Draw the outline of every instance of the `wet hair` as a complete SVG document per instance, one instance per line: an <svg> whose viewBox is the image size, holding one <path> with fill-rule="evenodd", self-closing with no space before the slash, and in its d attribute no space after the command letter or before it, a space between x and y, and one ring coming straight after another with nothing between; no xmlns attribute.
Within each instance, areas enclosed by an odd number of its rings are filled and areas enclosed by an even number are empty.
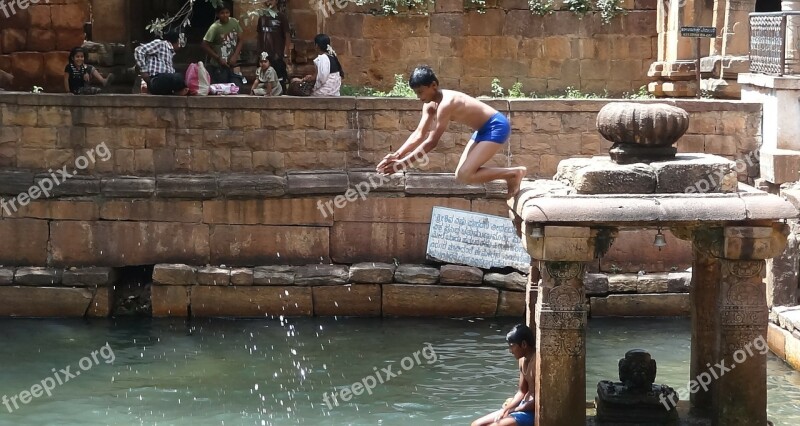
<svg viewBox="0 0 800 426"><path fill-rule="evenodd" d="M86 53L84 49L81 47L74 47L70 52L69 56L69 60L68 58L70 64L74 64L74 59L77 54L78 53L82 53L84 54L84 58L86 57Z"/></svg>
<svg viewBox="0 0 800 426"><path fill-rule="evenodd" d="M523 342L527 342L529 347L535 347L536 344L535 337L532 330L527 326L523 324L516 324L512 329L506 336L506 341L510 344L520 344Z"/></svg>
<svg viewBox="0 0 800 426"><path fill-rule="evenodd" d="M411 75L409 79L409 85L411 88L415 88L423 86L431 86L434 82L439 83L439 82L433 70L428 66L420 66L415 68Z"/></svg>

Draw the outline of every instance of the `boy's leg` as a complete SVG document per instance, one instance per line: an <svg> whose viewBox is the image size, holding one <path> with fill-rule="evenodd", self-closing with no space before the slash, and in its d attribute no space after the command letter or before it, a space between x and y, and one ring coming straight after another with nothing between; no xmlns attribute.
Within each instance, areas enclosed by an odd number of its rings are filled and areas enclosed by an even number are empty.
<svg viewBox="0 0 800 426"><path fill-rule="evenodd" d="M487 426L493 424L497 416L501 414L503 410L501 409L486 415L472 422L470 426Z"/></svg>
<svg viewBox="0 0 800 426"><path fill-rule="evenodd" d="M470 140L459 162L456 172L457 179L465 183L485 183L493 180L500 179L506 180L508 187L508 197L512 197L518 192L520 184L526 173L527 169L521 166L508 168L494 167L483 167L499 150L505 144L500 144L488 141L478 142Z"/></svg>

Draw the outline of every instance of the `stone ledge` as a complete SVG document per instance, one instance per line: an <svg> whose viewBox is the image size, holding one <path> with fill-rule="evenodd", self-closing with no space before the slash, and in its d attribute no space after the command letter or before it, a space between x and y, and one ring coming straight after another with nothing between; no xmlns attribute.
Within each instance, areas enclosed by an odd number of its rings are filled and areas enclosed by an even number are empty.
<svg viewBox="0 0 800 426"><path fill-rule="evenodd" d="M622 294L610 295L604 298L598 297L590 297L590 309L592 317L612 316L633 317L668 316L688 316L690 312L690 297L688 293L682 294Z"/></svg>
<svg viewBox="0 0 800 426"><path fill-rule="evenodd" d="M770 322L767 335L767 341L770 348L774 354L789 364L796 370L800 371L800 306L777 306L772 308L770 315Z"/></svg>

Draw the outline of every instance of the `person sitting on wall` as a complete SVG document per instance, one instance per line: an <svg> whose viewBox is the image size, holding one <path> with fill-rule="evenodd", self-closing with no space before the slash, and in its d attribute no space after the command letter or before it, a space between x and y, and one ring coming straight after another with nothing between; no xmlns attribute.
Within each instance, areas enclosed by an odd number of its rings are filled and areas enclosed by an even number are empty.
<svg viewBox="0 0 800 426"><path fill-rule="evenodd" d="M289 83L288 64L291 48L291 37L289 23L286 14L278 10L278 0L266 0L264 6L276 12L276 16L263 15L259 18L257 26L258 38L258 48L260 52L267 52L272 66L275 70L282 84L285 85Z"/></svg>
<svg viewBox="0 0 800 426"><path fill-rule="evenodd" d="M76 47L71 50L68 61L68 63L65 68L64 83L65 90L69 93L77 95L91 95L100 93L101 89L90 84L93 79L101 84L105 87L113 80L113 74L109 73L108 78L104 78L100 72L95 67L85 64L85 50L81 47Z"/></svg>
<svg viewBox="0 0 800 426"><path fill-rule="evenodd" d="M211 84L223 84L234 83L241 88L247 80L242 76L240 69L237 65L243 45L240 34L244 32L237 19L231 17L231 8L226 5L217 7L217 20L209 27L202 41L202 47L208 53L207 69L211 77Z"/></svg>
<svg viewBox="0 0 800 426"><path fill-rule="evenodd" d="M526 325L518 324L508 333L506 339L511 353L518 361L520 372L518 390L515 395L504 403L501 409L487 415L472 422L470 426L534 426L534 411L535 403L534 399L536 370L536 341L532 330Z"/></svg>
<svg viewBox="0 0 800 426"><path fill-rule="evenodd" d="M330 44L330 37L325 34L319 34L315 37L314 41L319 53L318 57L314 59L314 63L316 71L314 75L307 75L302 79L294 78L292 82L315 82L311 94L313 96L340 96L340 91L344 74L343 70L335 51Z"/></svg>
<svg viewBox="0 0 800 426"><path fill-rule="evenodd" d="M282 88L275 70L270 64L269 55L267 52L262 52L260 58L259 67L256 72L256 78L250 93L257 96L280 96L282 93Z"/></svg>
<svg viewBox="0 0 800 426"><path fill-rule="evenodd" d="M181 47L180 35L177 31L173 30L166 33L163 39L158 39L139 46L135 49L134 56L142 78L147 85L149 93L156 95L177 95L184 96L188 94L188 89L183 75L176 73L173 64L173 58L175 51Z"/></svg>

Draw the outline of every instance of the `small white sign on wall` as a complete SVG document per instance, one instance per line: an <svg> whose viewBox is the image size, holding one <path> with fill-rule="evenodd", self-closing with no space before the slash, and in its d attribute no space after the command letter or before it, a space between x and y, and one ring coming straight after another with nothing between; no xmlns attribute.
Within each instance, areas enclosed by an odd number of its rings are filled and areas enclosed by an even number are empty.
<svg viewBox="0 0 800 426"><path fill-rule="evenodd" d="M487 269L494 268L512 267L524 273L528 273L531 259L521 242L510 219L491 215L442 207L433 207L427 249L427 258L448 263L461 264Z"/></svg>

